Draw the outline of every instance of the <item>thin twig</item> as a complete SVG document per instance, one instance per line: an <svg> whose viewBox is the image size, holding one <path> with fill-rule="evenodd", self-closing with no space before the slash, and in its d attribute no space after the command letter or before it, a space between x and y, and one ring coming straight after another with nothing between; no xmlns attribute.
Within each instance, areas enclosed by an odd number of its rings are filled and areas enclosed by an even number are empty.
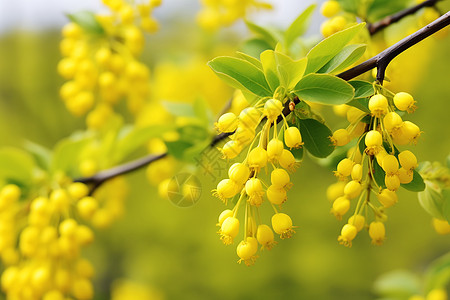
<svg viewBox="0 0 450 300"><path fill-rule="evenodd" d="M377 69L377 79L381 84L383 81L385 76L385 72L388 65L394 58L412 46L416 44L440 30L444 28L450 24L450 11L449 11L431 23L393 45L375 56L364 62L348 70L337 75L339 77L345 80L349 80L366 72L376 67Z"/></svg>
<svg viewBox="0 0 450 300"><path fill-rule="evenodd" d="M397 22L404 18L405 17L413 14L422 8L435 6L438 1L441 1L439 0L427 0L425 1L420 3L414 6L398 12L392 15L390 15L386 17L379 21L372 24L368 24L368 28L370 35L374 35L376 33L392 24Z"/></svg>

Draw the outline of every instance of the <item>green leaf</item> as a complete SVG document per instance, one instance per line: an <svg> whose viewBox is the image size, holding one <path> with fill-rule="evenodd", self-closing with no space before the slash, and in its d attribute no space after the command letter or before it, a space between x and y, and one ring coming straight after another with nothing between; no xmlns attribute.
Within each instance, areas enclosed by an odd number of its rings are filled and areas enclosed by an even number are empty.
<svg viewBox="0 0 450 300"><path fill-rule="evenodd" d="M413 179L410 183L406 184L401 184L401 186L407 190L414 192L420 192L424 190L425 188L425 184L423 179L420 174L416 171L414 169L413 174Z"/></svg>
<svg viewBox="0 0 450 300"><path fill-rule="evenodd" d="M68 14L67 17L73 22L79 25L83 30L84 31L91 34L101 35L105 33L104 29L103 28L99 22L98 22L94 13L90 11L83 11L73 14Z"/></svg>
<svg viewBox="0 0 450 300"><path fill-rule="evenodd" d="M375 159L373 159L373 171L374 179L378 186L384 188L386 188L385 182L385 178L386 174L385 172L380 165L379 165L377 160Z"/></svg>
<svg viewBox="0 0 450 300"><path fill-rule="evenodd" d="M336 73L345 69L350 66L358 60L364 53L366 49L366 45L362 44L354 44L346 46L335 56L318 71L318 73Z"/></svg>
<svg viewBox="0 0 450 300"><path fill-rule="evenodd" d="M310 19L317 5L313 4L312 4L303 11L292 23L285 32L284 35L284 39L286 47L287 48L289 48L292 43L293 43L295 39L302 35L306 30L308 26L309 22Z"/></svg>
<svg viewBox="0 0 450 300"><path fill-rule="evenodd" d="M358 13L358 9L361 5L359 0L338 0L339 3L343 10L350 13L357 15Z"/></svg>
<svg viewBox="0 0 450 300"><path fill-rule="evenodd" d="M164 133L175 129L173 125L153 125L146 127L138 128L134 128L120 138L117 143L114 150L115 161L120 161L122 160L147 143L152 138L160 137Z"/></svg>
<svg viewBox="0 0 450 300"><path fill-rule="evenodd" d="M444 199L436 186L432 182L426 181L425 183L426 187L425 187L424 191L418 193L419 202L424 209L426 211L432 216L439 219L444 219L442 212L442 208Z"/></svg>
<svg viewBox="0 0 450 300"><path fill-rule="evenodd" d="M419 294L421 290L421 283L418 277L412 273L408 271L401 270L397 270L384 274L377 279L374 284L374 289L377 294L388 297L408 297L415 294Z"/></svg>
<svg viewBox="0 0 450 300"><path fill-rule="evenodd" d="M307 63L307 59L306 57L299 60L293 60L288 56L284 54L279 52L275 52L275 58L277 62L278 67L277 68L280 78L282 85L288 89L288 90L292 90L303 76Z"/></svg>
<svg viewBox="0 0 450 300"><path fill-rule="evenodd" d="M432 263L428 268L425 274L424 292L427 293L431 290L437 288L441 288L447 286L450 281L450 252L433 261Z"/></svg>
<svg viewBox="0 0 450 300"><path fill-rule="evenodd" d="M275 57L274 51L272 50L267 50L262 53L261 52L260 59L262 64L265 77L272 91L274 91L279 87L280 83L280 81L278 77L277 67L277 63Z"/></svg>
<svg viewBox="0 0 450 300"><path fill-rule="evenodd" d="M260 26L249 21L245 21L246 24L249 29L254 33L260 36L269 45L270 45L271 49L274 49L279 39L277 36L277 34L273 31L267 28Z"/></svg>
<svg viewBox="0 0 450 300"><path fill-rule="evenodd" d="M444 189L440 191L443 197L443 203L442 210L444 218L450 223L450 189Z"/></svg>
<svg viewBox="0 0 450 300"><path fill-rule="evenodd" d="M258 68L258 69L263 70L263 67L261 61L260 61L256 58L245 53L237 51L236 53L243 59L249 62Z"/></svg>
<svg viewBox="0 0 450 300"><path fill-rule="evenodd" d="M258 38L254 38L252 39L246 40L240 48L242 52L244 52L249 55L253 57L259 57L262 52L269 49L274 49L265 40ZM262 66L261 69L262 71Z"/></svg>
<svg viewBox="0 0 450 300"><path fill-rule="evenodd" d="M347 82L351 85L352 85L355 90L355 93L354 98L364 98L372 96L375 92L372 83L366 81L358 80L352 80Z"/></svg>
<svg viewBox="0 0 450 300"><path fill-rule="evenodd" d="M210 143L211 138L208 131L204 126L200 126L195 124L189 124L177 128L177 131L180 137L179 140L175 141L166 142L169 154L180 160L191 162L193 158L205 149Z"/></svg>
<svg viewBox="0 0 450 300"><path fill-rule="evenodd" d="M313 73L318 71L343 49L347 43L351 41L365 25L365 23L360 23L341 31L336 33L325 39L311 49L307 55L308 59L308 65L305 74Z"/></svg>
<svg viewBox="0 0 450 300"><path fill-rule="evenodd" d="M91 143L94 137L85 135L86 134L75 133L75 134L58 142L54 150L50 168L51 172L62 171L66 173L66 175L72 175L76 174L78 167L78 158L84 147Z"/></svg>
<svg viewBox="0 0 450 300"><path fill-rule="evenodd" d="M26 141L24 145L24 148L33 156L34 160L39 167L44 170L49 170L50 166L51 158L52 154L50 150L44 147L43 146L30 141Z"/></svg>
<svg viewBox="0 0 450 300"><path fill-rule="evenodd" d="M179 141L167 142L166 141L167 150L168 148L168 153L177 159L182 160L184 159L184 154L189 148L193 146L194 145L190 142L182 140L177 140Z"/></svg>
<svg viewBox="0 0 450 300"><path fill-rule="evenodd" d="M310 154L316 157L322 158L326 157L334 151L334 147L330 140L330 136L332 136L332 132L327 126L320 122L314 119L297 119L297 123L299 124L299 129L304 143L304 147L307 149Z"/></svg>
<svg viewBox="0 0 450 300"><path fill-rule="evenodd" d="M300 80L295 87L293 92L301 99L304 100L317 103L333 105L337 105L346 103L352 99L354 95L354 88L344 80L335 76L326 74L309 74Z"/></svg>
<svg viewBox="0 0 450 300"><path fill-rule="evenodd" d="M210 61L208 64L217 75L234 88L241 89L245 89L259 96L265 97L266 96L272 96L272 94L269 86L262 71L248 61L236 58L223 56L225 57L218 57Z"/></svg>
<svg viewBox="0 0 450 300"><path fill-rule="evenodd" d="M202 98L199 98L195 100L193 104L193 108L196 118L197 121L204 126L207 127L212 123L213 118L212 113L206 101Z"/></svg>
<svg viewBox="0 0 450 300"><path fill-rule="evenodd" d="M8 181L20 182L22 184L29 184L32 180L32 176L35 165L34 161L31 155L27 152L20 149L10 147L0 148L0 178L4 179Z"/></svg>
<svg viewBox="0 0 450 300"><path fill-rule="evenodd" d="M368 107L369 98L355 98L345 104L355 107L362 111L367 112L365 113L370 113L370 109Z"/></svg>

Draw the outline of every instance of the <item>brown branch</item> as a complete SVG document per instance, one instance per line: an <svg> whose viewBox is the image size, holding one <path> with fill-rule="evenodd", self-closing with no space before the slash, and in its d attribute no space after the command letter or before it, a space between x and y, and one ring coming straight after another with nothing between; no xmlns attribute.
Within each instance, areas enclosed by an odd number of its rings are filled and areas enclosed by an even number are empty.
<svg viewBox="0 0 450 300"><path fill-rule="evenodd" d="M394 58L412 46L416 44L440 30L444 28L450 24L450 11L436 20L398 42L375 56L364 62L348 70L337 75L339 77L345 80L349 80L358 76L376 67L377 69L377 79L381 84L383 81L385 76L385 72L388 65Z"/></svg>
<svg viewBox="0 0 450 300"><path fill-rule="evenodd" d="M336 76L348 81L376 67L378 68L377 79L381 84L384 78L387 65L397 56L404 51L431 35L450 24L450 11L428 25L390 47L368 60ZM106 181L117 176L128 173L141 168L155 161L166 157L169 153L163 153L158 155L151 154L125 164L106 170L100 172L90 177L76 179L73 181L82 182L88 184L92 184L91 194L102 184ZM213 138L209 147L214 147L214 146L232 134L233 133L221 133ZM286 116L290 114L289 101L287 101L282 113ZM297 96L292 100L296 104L300 101ZM282 117L279 118L278 122L281 121Z"/></svg>
<svg viewBox="0 0 450 300"><path fill-rule="evenodd" d="M373 35L379 31L389 26L390 25L399 21L405 17L413 14L422 8L435 6L438 1L441 1L439 0L427 0L425 1L420 3L414 6L398 12L392 15L386 17L379 21L372 24L368 24L368 28L370 35Z"/></svg>

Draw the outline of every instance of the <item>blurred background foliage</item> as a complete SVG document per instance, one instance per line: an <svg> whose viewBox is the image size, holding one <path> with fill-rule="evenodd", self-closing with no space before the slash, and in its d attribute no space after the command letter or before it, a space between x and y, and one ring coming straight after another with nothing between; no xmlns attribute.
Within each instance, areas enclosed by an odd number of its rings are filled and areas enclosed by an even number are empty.
<svg viewBox="0 0 450 300"><path fill-rule="evenodd" d="M156 189L149 184L142 170L128 176L131 190L124 217L107 230L96 233L97 239L86 254L96 266L96 299L122 299L117 291L111 296L111 283L132 289L136 296L132 299L323 299L374 299L373 282L383 273L397 269L407 269L419 274L436 258L448 252L450 244L448 236L438 236L432 228L430 218L418 203L416 194L403 190L399 191L399 202L390 212L387 228L387 240L382 247L371 246L369 236L361 235L350 249L340 246L336 239L342 225L329 214L330 204L326 201L325 190L335 179L330 170L323 168L306 158L292 180L295 184L290 193L290 200L285 206L298 228L295 236L263 254L254 266L248 267L234 263L237 259L234 247L224 247L218 238L216 225L218 213L224 209L223 204L211 196L210 190L217 184L218 178L203 174L202 168L197 171L202 183L202 197L194 207L182 209L158 197ZM60 139L85 126L83 120L72 117L65 109L57 93L63 80L56 74L56 66L60 56L58 48L61 33L55 31L35 32L11 31L0 36L0 146L22 146L24 141L29 140L51 148ZM150 37L144 60L156 75L163 73L171 84L164 86L156 80L154 92L160 97L178 101L194 99L181 99L187 89L202 90L211 100L211 108L217 113L232 93L220 84L205 86L200 80L195 86L187 79L194 77L204 78L215 76L206 67L206 62L214 56L231 54L241 45L243 33L240 27L223 31L214 36L201 33L188 18L162 21L160 33ZM403 79L401 89L412 93L418 101L419 108L411 118L424 132L414 151L420 160L444 161L450 150L448 98L450 94L448 71L450 64L450 37L433 38L431 44L413 47L404 54L405 59L397 70ZM114 282L119 278L125 278L148 287L138 295L140 289L127 282ZM337 129L340 121L336 118L332 128ZM428 60L426 64L417 63L422 59Z"/></svg>

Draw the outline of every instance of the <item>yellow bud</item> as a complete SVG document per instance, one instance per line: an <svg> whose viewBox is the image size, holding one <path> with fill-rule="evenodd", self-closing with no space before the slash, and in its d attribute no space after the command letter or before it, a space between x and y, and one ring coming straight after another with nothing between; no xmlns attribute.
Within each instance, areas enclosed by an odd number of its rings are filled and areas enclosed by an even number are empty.
<svg viewBox="0 0 450 300"><path fill-rule="evenodd" d="M370 155L375 155L380 151L382 147L381 147L383 140L381 133L375 130L368 131L365 137L366 153Z"/></svg>
<svg viewBox="0 0 450 300"><path fill-rule="evenodd" d="M379 221L374 221L370 223L369 228L369 236L370 236L372 240L372 244L377 245L381 245L383 242L385 238L385 227L383 223Z"/></svg>
<svg viewBox="0 0 450 300"><path fill-rule="evenodd" d="M396 203L397 203L398 199L398 198L397 194L393 191L387 189L383 189L379 194L377 194L378 201L385 207L387 208L390 207Z"/></svg>
<svg viewBox="0 0 450 300"><path fill-rule="evenodd" d="M274 120L281 114L283 107L283 105L281 101L274 99L270 99L266 101L264 107L264 115L269 119L267 120L272 121Z"/></svg>
<svg viewBox="0 0 450 300"><path fill-rule="evenodd" d="M221 236L221 239L225 245L229 245L233 243L233 240L237 235L239 231L239 221L237 218L233 217L229 217L224 220L224 221L219 232L220 232Z"/></svg>
<svg viewBox="0 0 450 300"><path fill-rule="evenodd" d="M412 170L407 170L403 167L398 170L398 176L401 184L405 184L409 183L413 180L414 174Z"/></svg>
<svg viewBox="0 0 450 300"><path fill-rule="evenodd" d="M385 178L385 184L387 188L388 189L392 191L396 191L400 186L400 180L398 176L399 175L386 175Z"/></svg>
<svg viewBox="0 0 450 300"><path fill-rule="evenodd" d="M281 155L282 155L284 148L283 142L275 138L270 140L267 146L267 152L269 161L274 161L278 160Z"/></svg>
<svg viewBox="0 0 450 300"><path fill-rule="evenodd" d="M234 141L238 142L243 145L245 145L251 143L255 136L255 132L253 129L243 126L238 126L235 132L231 137Z"/></svg>
<svg viewBox="0 0 450 300"><path fill-rule="evenodd" d="M365 217L361 215L357 214L352 216L348 219L348 224L354 225L359 233L364 227L365 223Z"/></svg>
<svg viewBox="0 0 450 300"><path fill-rule="evenodd" d="M223 155L223 158L230 159L234 158L242 151L242 147L241 143L238 142L233 140L231 140L224 144L224 145L222 149L219 149Z"/></svg>
<svg viewBox="0 0 450 300"><path fill-rule="evenodd" d="M327 18L333 17L334 16L340 12L340 3L339 5L338 1L332 0L328 0L323 3L320 8L321 14Z"/></svg>
<svg viewBox="0 0 450 300"><path fill-rule="evenodd" d="M349 133L346 129L337 129L333 134L331 140L335 146L343 146L349 143L350 142L350 138Z"/></svg>
<svg viewBox="0 0 450 300"><path fill-rule="evenodd" d="M234 113L229 112L222 115L219 119L215 124L216 128L221 132L231 132L235 131L237 127L239 122L238 119Z"/></svg>
<svg viewBox="0 0 450 300"><path fill-rule="evenodd" d="M258 249L258 244L256 238L252 237L247 237L246 240L240 242L236 250L237 254L240 258L239 263L243 261L247 266L249 266L253 264L255 259L256 259L255 255Z"/></svg>
<svg viewBox="0 0 450 300"><path fill-rule="evenodd" d="M84 197L78 201L77 206L78 213L79 213L82 218L86 219L90 219L96 211L98 208L98 203L96 199L92 197L88 196Z"/></svg>
<svg viewBox="0 0 450 300"><path fill-rule="evenodd" d="M286 214L282 213L278 213L272 216L272 227L274 231L278 234L280 234L281 239L288 238L290 238L295 231L293 229L292 221L290 217Z"/></svg>
<svg viewBox="0 0 450 300"><path fill-rule="evenodd" d="M401 126L403 121L401 117L395 112L389 112L384 116L383 121L384 128L390 133L397 129Z"/></svg>
<svg viewBox="0 0 450 300"><path fill-rule="evenodd" d="M86 184L79 182L75 182L70 184L67 190L70 196L73 198L77 199L77 200L82 198L88 195L89 191L89 189Z"/></svg>
<svg viewBox="0 0 450 300"><path fill-rule="evenodd" d="M278 169L274 169L271 173L271 181L272 185L282 188L286 187L290 182L290 177L288 173L283 169L277 168Z"/></svg>
<svg viewBox="0 0 450 300"><path fill-rule="evenodd" d="M279 164L285 169L291 172L295 171L295 168L296 170L298 164L295 159L295 158L291 152L289 150L283 149L281 155L278 160Z"/></svg>
<svg viewBox="0 0 450 300"><path fill-rule="evenodd" d="M257 108L253 107L250 107L243 109L239 115L240 124L251 129L255 129L259 123L259 122L261 118L261 113Z"/></svg>
<svg viewBox="0 0 450 300"><path fill-rule="evenodd" d="M393 99L395 105L399 110L403 111L407 111L410 113L414 112L416 108L414 99L411 95L405 92L400 92L396 94L395 95Z"/></svg>
<svg viewBox="0 0 450 300"><path fill-rule="evenodd" d="M393 155L387 155L383 158L381 166L386 173L386 175L393 175L397 174L399 166L399 164L397 158Z"/></svg>
<svg viewBox="0 0 450 300"><path fill-rule="evenodd" d="M288 148L297 148L301 147L302 144L303 146L302 138L300 132L297 127L290 127L286 129L284 133L284 137L285 143Z"/></svg>
<svg viewBox="0 0 450 300"><path fill-rule="evenodd" d="M224 210L219 216L218 221L218 226L222 226L223 222L229 217L232 217L233 215L233 211L229 209Z"/></svg>
<svg viewBox="0 0 450 300"><path fill-rule="evenodd" d="M346 184L346 183L342 181L338 181L338 182L332 184L328 187L326 192L327 196L327 199L331 202L335 201L337 198L344 195L344 188Z"/></svg>
<svg viewBox="0 0 450 300"><path fill-rule="evenodd" d="M272 185L268 187L266 192L268 200L273 204L277 205L281 205L283 203L287 200L287 195L286 191L282 188Z"/></svg>
<svg viewBox="0 0 450 300"><path fill-rule="evenodd" d="M93 298L93 296L94 292L92 283L87 279L81 278L74 280L72 290L74 297L80 300L89 300Z"/></svg>
<svg viewBox="0 0 450 300"><path fill-rule="evenodd" d="M335 171L335 175L338 177L342 178L351 175L354 163L351 159L345 158L339 162L337 166L337 171Z"/></svg>
<svg viewBox="0 0 450 300"><path fill-rule="evenodd" d="M404 169L408 170L412 170L416 168L417 166L417 159L415 155L410 151L408 150L406 150L399 153L398 157L400 164Z"/></svg>
<svg viewBox="0 0 450 300"><path fill-rule="evenodd" d="M350 199L356 198L361 192L362 191L362 187L360 183L358 181L352 180L345 185L344 189L344 193L347 198Z"/></svg>
<svg viewBox="0 0 450 300"><path fill-rule="evenodd" d="M445 235L450 234L450 225L448 222L448 221L435 218L432 219L432 224L435 230L438 234Z"/></svg>
<svg viewBox="0 0 450 300"><path fill-rule="evenodd" d="M345 215L348 211L350 207L350 200L344 196L341 196L334 201L332 206L331 213L339 220L341 220L343 215Z"/></svg>
<svg viewBox="0 0 450 300"><path fill-rule="evenodd" d="M258 146L250 151L250 152L247 159L249 167L251 168L258 169L258 170L266 166L268 158L267 153L267 151L263 148Z"/></svg>
<svg viewBox="0 0 450 300"><path fill-rule="evenodd" d="M343 246L351 247L352 243L352 241L356 236L358 231L356 227L353 225L349 224L345 224L342 229L341 231L341 235L338 238L339 243L345 245Z"/></svg>
<svg viewBox="0 0 450 300"><path fill-rule="evenodd" d="M371 112L373 116L377 117L381 117L387 113L388 111L388 103L387 98L380 94L376 94L371 97L368 105Z"/></svg>
<svg viewBox="0 0 450 300"><path fill-rule="evenodd" d="M273 246L275 243L274 238L274 234L272 230L268 225L263 224L258 226L257 231L257 241L261 244L263 248L270 250Z"/></svg>
<svg viewBox="0 0 450 300"><path fill-rule="evenodd" d="M361 165L362 164L355 164L352 169L351 176L354 181L356 181L360 182L362 178L363 168Z"/></svg>
<svg viewBox="0 0 450 300"><path fill-rule="evenodd" d="M426 297L426 300L446 300L448 299L446 290L442 288L435 288L428 292L428 293Z"/></svg>
<svg viewBox="0 0 450 300"><path fill-rule="evenodd" d="M228 174L229 178L238 184L244 184L248 179L250 174L250 170L245 164L239 163L234 163L229 169Z"/></svg>

